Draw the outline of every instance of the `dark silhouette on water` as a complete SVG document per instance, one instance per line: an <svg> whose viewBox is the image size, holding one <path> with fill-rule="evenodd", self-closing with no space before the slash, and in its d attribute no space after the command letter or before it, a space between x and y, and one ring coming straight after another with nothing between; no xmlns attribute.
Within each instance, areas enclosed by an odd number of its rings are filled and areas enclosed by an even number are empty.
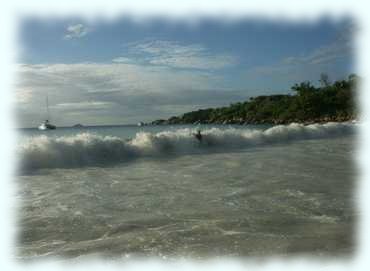
<svg viewBox="0 0 370 271"><path fill-rule="evenodd" d="M193 134L198 141L201 142L202 140L202 135L200 130L197 130L197 133Z"/></svg>

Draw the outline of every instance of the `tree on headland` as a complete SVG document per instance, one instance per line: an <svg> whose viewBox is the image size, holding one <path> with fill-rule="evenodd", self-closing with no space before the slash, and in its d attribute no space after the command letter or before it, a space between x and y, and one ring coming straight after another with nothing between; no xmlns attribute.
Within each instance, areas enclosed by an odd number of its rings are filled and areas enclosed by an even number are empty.
<svg viewBox="0 0 370 271"><path fill-rule="evenodd" d="M181 124L204 123L236 123L240 124L247 123L279 123L302 122L308 123L315 122L338 121L344 121L354 119L357 114L355 100L355 90L359 79L356 75L352 74L345 80L339 80L331 83L328 76L325 74L320 75L320 86L316 87L307 81L292 86L293 95L265 95L249 98L249 100L232 104L226 107L202 109L195 111L186 113L181 116L176 117L172 117L168 120L154 121L153 124Z"/></svg>
<svg viewBox="0 0 370 271"><path fill-rule="evenodd" d="M321 86L324 87L328 87L330 84L329 76L325 73L321 73L319 83L320 81Z"/></svg>
<svg viewBox="0 0 370 271"><path fill-rule="evenodd" d="M306 81L299 84L295 84L291 89L296 92L299 96L303 96L308 95L314 92L317 89L308 81Z"/></svg>

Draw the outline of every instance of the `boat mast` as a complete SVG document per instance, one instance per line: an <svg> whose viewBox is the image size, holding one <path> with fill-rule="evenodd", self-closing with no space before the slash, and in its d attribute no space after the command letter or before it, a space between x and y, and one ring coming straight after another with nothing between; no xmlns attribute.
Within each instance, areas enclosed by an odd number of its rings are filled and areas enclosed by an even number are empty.
<svg viewBox="0 0 370 271"><path fill-rule="evenodd" d="M48 94L46 97L46 102L47 116L47 120L51 121L50 120L50 116L48 104Z"/></svg>

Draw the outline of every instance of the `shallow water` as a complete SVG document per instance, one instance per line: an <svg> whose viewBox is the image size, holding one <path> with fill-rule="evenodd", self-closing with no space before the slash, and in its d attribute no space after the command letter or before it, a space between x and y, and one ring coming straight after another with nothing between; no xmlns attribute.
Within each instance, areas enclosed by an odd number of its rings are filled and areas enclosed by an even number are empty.
<svg viewBox="0 0 370 271"><path fill-rule="evenodd" d="M110 128L116 131L92 131L97 136L113 135L125 139L114 148L127 147L128 138L137 138L135 153L127 152L124 159L119 155L110 159L85 159L90 155L102 154L101 147L97 153L94 146L104 143L104 155L114 155L106 138L82 138L78 143L71 141L80 131L69 130L46 135L42 145L31 145L37 141L26 141L38 135L36 131L29 131L21 137L21 156L38 160L30 167L28 161L24 161L27 170L17 175L18 198L21 203L18 222L19 228L18 257L24 259L48 256L63 256L74 257L96 253L111 257L137 255L206 257L219 255L244 256L296 255L302 253L314 255L350 255L353 250L353 231L355 219L353 190L355 186L356 174L353 162L354 146L354 134L348 131L348 127L324 128L318 125L309 130L300 128L266 131L267 126L255 127L224 127L218 130L204 129L204 135L210 138L208 143L196 141L185 128L192 129L196 127L155 127L163 131L172 131L161 136L150 130L152 136L138 139L134 132L124 127ZM80 148L73 155L82 155L78 163L61 163L65 149ZM59 159L59 163L46 163L46 158ZM60 136L68 136L61 141L47 141L52 138L60 140ZM135 159L126 159L128 155L135 155ZM44 146L50 147L46 152Z"/></svg>

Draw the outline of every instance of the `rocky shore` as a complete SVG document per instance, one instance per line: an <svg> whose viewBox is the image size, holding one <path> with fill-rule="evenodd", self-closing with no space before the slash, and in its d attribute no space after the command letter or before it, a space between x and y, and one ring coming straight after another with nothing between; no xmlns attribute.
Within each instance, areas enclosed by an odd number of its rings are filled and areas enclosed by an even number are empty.
<svg viewBox="0 0 370 271"><path fill-rule="evenodd" d="M241 125L256 124L270 124L277 125L281 124L298 123L302 123L307 125L310 124L317 123L338 122L342 122L355 120L357 118L354 116L337 116L327 117L323 117L303 120L299 119L288 119L284 120L280 119L264 119L260 120L252 119L246 119L240 118L236 119L214 120L210 120L200 121L200 120L193 122L185 122L180 119L171 118L167 120L162 119L151 122L150 125L165 125L188 124L216 124L220 125L231 124Z"/></svg>

